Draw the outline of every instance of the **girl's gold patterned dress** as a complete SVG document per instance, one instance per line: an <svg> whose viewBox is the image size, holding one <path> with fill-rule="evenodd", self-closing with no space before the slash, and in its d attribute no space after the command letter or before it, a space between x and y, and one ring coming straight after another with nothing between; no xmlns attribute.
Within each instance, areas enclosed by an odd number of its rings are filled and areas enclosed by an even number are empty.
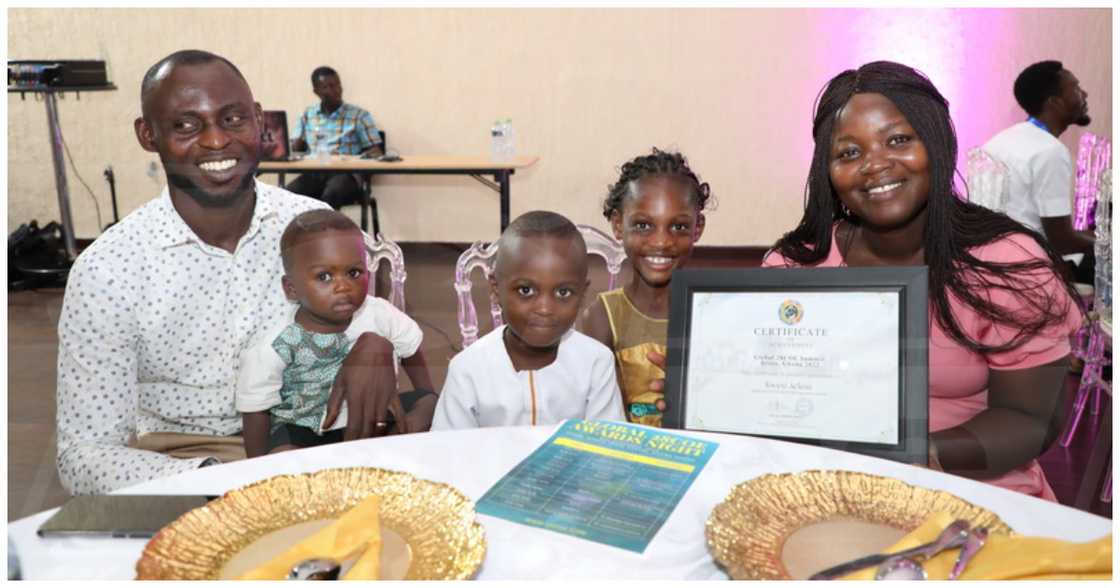
<svg viewBox="0 0 1120 588"><path fill-rule="evenodd" d="M664 355L667 350L667 336L668 320L650 318L636 309L626 296L624 290L620 288L599 294L607 312L616 359L625 412L628 420L635 423L660 427L662 418L655 405L656 401L663 398L663 394L649 390L649 383L653 378L665 378L664 371L651 363L647 357L648 352L655 351Z"/></svg>

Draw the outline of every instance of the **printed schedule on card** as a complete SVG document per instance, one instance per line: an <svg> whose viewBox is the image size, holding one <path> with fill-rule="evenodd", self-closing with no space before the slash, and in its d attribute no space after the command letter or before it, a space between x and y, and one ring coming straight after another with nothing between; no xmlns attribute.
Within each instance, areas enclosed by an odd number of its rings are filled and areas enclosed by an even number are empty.
<svg viewBox="0 0 1120 588"><path fill-rule="evenodd" d="M477 512L614 546L639 553L643 552L717 448L717 443L619 422L569 420L564 423L553 436L488 490L476 505Z"/></svg>

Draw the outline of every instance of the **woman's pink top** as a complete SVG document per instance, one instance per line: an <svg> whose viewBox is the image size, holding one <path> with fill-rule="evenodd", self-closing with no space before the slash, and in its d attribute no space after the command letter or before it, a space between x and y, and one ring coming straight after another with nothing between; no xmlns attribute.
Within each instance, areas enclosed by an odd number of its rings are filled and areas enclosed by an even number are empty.
<svg viewBox="0 0 1120 588"><path fill-rule="evenodd" d="M1021 274L1022 288L1042 288L1058 304L1068 303L1067 318L1062 324L1052 326L1016 349L983 355L970 350L953 340L931 315L929 330L929 428L932 433L960 425L987 408L987 385L989 369L1012 370L1032 368L1054 361L1070 353L1070 338L1081 325L1081 314L1058 279L1049 270ZM951 310L960 327L969 337L987 344L1002 344L1017 334L1014 328L984 320L971 308L950 295ZM971 254L981 260L1001 262L1021 262L1045 257L1040 247L1026 235L1015 234L973 249ZM1053 501L1057 501L1037 460L1032 461L998 478L985 480L992 484ZM829 256L813 267L835 267L846 266L836 241L835 226ZM790 267L798 265L787 260L776 251L771 251L762 262L763 267ZM1004 307L1012 302L1011 296L1003 290L989 289L990 300Z"/></svg>

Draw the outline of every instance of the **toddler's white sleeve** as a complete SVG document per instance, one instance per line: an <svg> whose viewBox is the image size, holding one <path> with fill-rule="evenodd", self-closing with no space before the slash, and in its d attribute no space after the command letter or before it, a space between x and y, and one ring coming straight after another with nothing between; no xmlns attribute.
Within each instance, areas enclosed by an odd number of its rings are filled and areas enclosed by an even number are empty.
<svg viewBox="0 0 1120 588"><path fill-rule="evenodd" d="M431 431L441 430L475 428L479 428L477 392L470 383L468 378L456 364L453 360L449 367L447 378L434 411Z"/></svg>
<svg viewBox="0 0 1120 588"><path fill-rule="evenodd" d="M591 372L590 387L588 395L586 420L609 420L624 421L625 417L623 409L622 398L616 375L614 357L607 348L603 347L602 352L597 352L591 366Z"/></svg>
<svg viewBox="0 0 1120 588"><path fill-rule="evenodd" d="M240 357L235 403L236 409L240 412L254 412L267 410L281 402L280 392L285 364L272 347L270 338L262 338L260 341L243 351Z"/></svg>
<svg viewBox="0 0 1120 588"><path fill-rule="evenodd" d="M355 315L351 327L347 329L348 336L355 340L363 332L372 332L385 338L392 344L395 354L400 358L410 357L418 350L422 342L423 332L416 321L390 303L374 296L368 296L359 314Z"/></svg>

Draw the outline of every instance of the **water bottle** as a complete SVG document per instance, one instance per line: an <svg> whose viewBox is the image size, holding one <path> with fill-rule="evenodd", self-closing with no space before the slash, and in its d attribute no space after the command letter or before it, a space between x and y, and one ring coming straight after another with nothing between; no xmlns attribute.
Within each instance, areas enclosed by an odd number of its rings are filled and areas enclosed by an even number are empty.
<svg viewBox="0 0 1120 588"><path fill-rule="evenodd" d="M503 142L504 130L502 120L495 120L491 128L491 160L496 162L503 160L504 154L504 140Z"/></svg>
<svg viewBox="0 0 1120 588"><path fill-rule="evenodd" d="M503 161L512 161L514 157L514 133L511 118L506 118L503 125Z"/></svg>
<svg viewBox="0 0 1120 588"><path fill-rule="evenodd" d="M317 160L324 163L330 161L330 151L324 134L318 133L316 135L315 153Z"/></svg>

